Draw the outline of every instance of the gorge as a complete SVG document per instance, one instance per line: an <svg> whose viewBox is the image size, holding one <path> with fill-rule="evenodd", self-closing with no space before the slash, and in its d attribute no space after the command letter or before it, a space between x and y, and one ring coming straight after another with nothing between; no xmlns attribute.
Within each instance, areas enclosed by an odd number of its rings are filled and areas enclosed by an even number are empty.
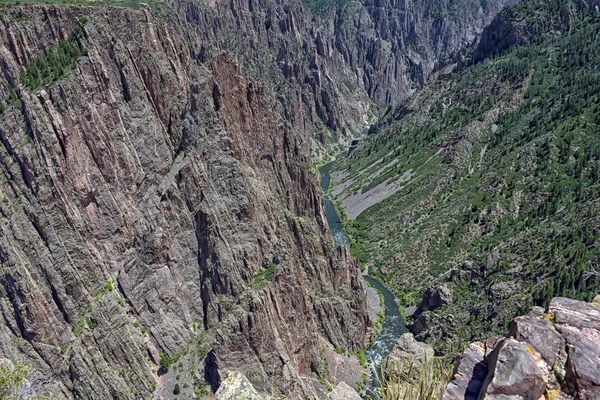
<svg viewBox="0 0 600 400"><path fill-rule="evenodd" d="M0 2L0 376L9 386L0 398L103 399L356 399L378 386L375 370L391 371L395 359L427 371L427 360L443 370L434 383L437 398L530 399L595 399L598 394L598 315L600 227L600 102L598 1L539 0L380 0L342 1L282 0L33 1ZM383 399L417 398L406 393L425 378L398 369L382 381ZM346 156L321 168L321 187L315 168L350 147ZM538 337L550 337L549 348L534 345ZM470 384L483 376L475 394ZM382 295L382 303L372 298L376 288Z"/></svg>

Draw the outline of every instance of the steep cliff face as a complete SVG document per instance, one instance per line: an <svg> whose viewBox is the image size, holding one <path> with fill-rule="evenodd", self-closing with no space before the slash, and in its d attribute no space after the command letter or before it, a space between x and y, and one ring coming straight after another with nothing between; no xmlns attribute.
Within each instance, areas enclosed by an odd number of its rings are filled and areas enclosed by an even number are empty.
<svg viewBox="0 0 600 400"><path fill-rule="evenodd" d="M327 149L335 148L339 140L346 140L362 130L379 111L371 102L384 106L399 104L426 82L436 65L448 60L476 43L483 29L509 0L414 1L349 1L337 8L315 15L299 1L281 3L273 0L237 0L233 1L215 0L206 3L179 1L175 3L178 24L187 28L193 56L201 59L225 49L235 52L250 75L271 84L276 93L285 118L308 138L314 137ZM323 157L322 153L316 151L312 158Z"/></svg>
<svg viewBox="0 0 600 400"><path fill-rule="evenodd" d="M217 386L223 371L239 369L260 389L301 392L299 375L311 372L328 376L320 352L324 341L344 350L364 347L370 325L359 267L342 249L335 249L326 225L320 191L309 166L308 142L278 114L276 105L261 84L247 81L235 57L224 52L196 59L197 42L145 11L74 7L32 7L5 13L0 26L1 91L0 160L2 175L0 207L0 307L4 321L0 326L0 355L33 366L31 381L37 393L58 397L105 398L149 398L154 390L172 392L164 375L157 374L160 353L181 361L175 367L191 384L186 393L207 384ZM51 85L36 88L36 71L19 72L23 65L37 65L53 72L67 54L61 52L56 59L46 56L63 39L88 53L75 61L68 76L50 75ZM88 20L79 35L68 37Z"/></svg>

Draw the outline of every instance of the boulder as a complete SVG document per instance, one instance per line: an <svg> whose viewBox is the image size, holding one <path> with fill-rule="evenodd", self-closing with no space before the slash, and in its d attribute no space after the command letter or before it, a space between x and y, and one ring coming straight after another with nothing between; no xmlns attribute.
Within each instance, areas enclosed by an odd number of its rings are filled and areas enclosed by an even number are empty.
<svg viewBox="0 0 600 400"><path fill-rule="evenodd" d="M344 382L340 382L329 395L328 400L362 400L358 393Z"/></svg>
<svg viewBox="0 0 600 400"><path fill-rule="evenodd" d="M508 336L513 337L518 341L528 343L534 350L540 354L545 361L550 367L554 366L561 352L565 345L565 340L556 330L551 322L547 320L529 316L519 317L514 320L511 325Z"/></svg>
<svg viewBox="0 0 600 400"><path fill-rule="evenodd" d="M492 284L490 288L491 294L494 298L499 299L507 299L514 295L517 291L519 286L516 282L498 282L493 284Z"/></svg>
<svg viewBox="0 0 600 400"><path fill-rule="evenodd" d="M270 399L269 396L259 394L245 376L239 372L235 371L231 371L221 383L215 395L215 400L261 400Z"/></svg>
<svg viewBox="0 0 600 400"><path fill-rule="evenodd" d="M392 371L396 372L405 370L406 369L419 369L422 367L424 360L432 360L434 357L434 350L430 345L421 342L417 342L411 333L405 333L400 337L391 353L388 357L386 368L388 372Z"/></svg>
<svg viewBox="0 0 600 400"><path fill-rule="evenodd" d="M520 396L515 398L526 400L539 400L543 395L546 388L548 367L540 354L527 344L518 341L512 338L508 338L497 347L488 359L489 367L488 376L483 386L486 394L486 399L504 398L495 395Z"/></svg>

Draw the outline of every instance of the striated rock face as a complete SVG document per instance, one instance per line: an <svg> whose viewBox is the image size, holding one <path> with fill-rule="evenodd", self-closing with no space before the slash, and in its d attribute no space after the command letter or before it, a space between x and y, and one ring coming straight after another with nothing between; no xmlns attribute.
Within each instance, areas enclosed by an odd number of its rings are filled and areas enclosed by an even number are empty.
<svg viewBox="0 0 600 400"><path fill-rule="evenodd" d="M298 376L312 372L327 377L320 353L323 339L339 349L364 348L370 323L359 266L344 249L335 249L325 221L321 191L309 165L308 141L282 119L266 88L247 79L234 56L224 52L199 60L189 37L146 12L118 8L34 7L23 9L20 19L5 14L0 25L0 99L12 99L0 118L0 170L2 174L0 208L0 356L31 365L31 381L38 394L54 398L151 398L154 391L170 395L174 390L165 374L158 374L159 354L172 355L182 392L218 386L226 371L239 370L260 390L303 391ZM29 89L20 83L19 69L66 39L83 16L88 18L81 41L88 53L77 60L70 74L44 89Z"/></svg>
<svg viewBox="0 0 600 400"><path fill-rule="evenodd" d="M185 27L193 58L203 60L224 49L236 52L249 75L270 83L276 92L284 116L294 127L308 136L314 135L327 148L340 139L349 139L358 132L379 112L371 109L370 100L382 105L396 106L425 83L436 66L455 57L459 53L476 44L483 29L510 0L408 1L385 0L347 1L340 7L315 16L300 0L282 2L271 0L216 0L200 3L178 0L175 5L178 24Z"/></svg>
<svg viewBox="0 0 600 400"><path fill-rule="evenodd" d="M536 308L528 315L514 320L506 337L483 344L475 343L469 346L458 361L456 369L444 395L443 400L484 399L516 399L537 400L541 398L560 399L600 399L600 308L596 305L564 298L553 298L547 313L542 309Z"/></svg>

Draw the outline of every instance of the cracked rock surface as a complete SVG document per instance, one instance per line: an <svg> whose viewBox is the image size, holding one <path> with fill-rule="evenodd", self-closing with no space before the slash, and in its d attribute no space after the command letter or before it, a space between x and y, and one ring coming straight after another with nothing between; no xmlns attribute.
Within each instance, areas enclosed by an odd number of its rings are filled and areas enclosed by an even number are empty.
<svg viewBox="0 0 600 400"><path fill-rule="evenodd" d="M542 308L534 308L529 315L515 318L506 337L489 340L487 344L477 343L471 344L460 358L443 398L444 400L473 399L516 399L537 400L541 398L560 399L600 399L600 306L595 300L592 304L565 298L553 298L546 313Z"/></svg>

